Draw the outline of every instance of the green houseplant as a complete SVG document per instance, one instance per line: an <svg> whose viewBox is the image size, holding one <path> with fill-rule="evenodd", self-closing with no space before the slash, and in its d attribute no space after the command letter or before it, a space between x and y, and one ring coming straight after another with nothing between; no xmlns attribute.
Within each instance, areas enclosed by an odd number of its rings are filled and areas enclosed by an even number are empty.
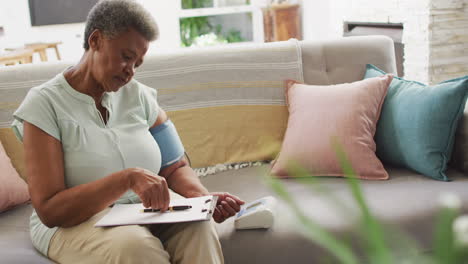
<svg viewBox="0 0 468 264"><path fill-rule="evenodd" d="M206 38L215 33L215 38L211 38L214 42L219 43L225 43L240 42L245 40L241 36L240 32L236 30L230 30L226 33L222 35L222 26L220 25L213 26L211 22L209 17L205 16L201 17L189 17L180 19L180 34L182 46L189 47L195 44L199 43L204 41L197 41L198 37ZM182 0L182 9L204 8L212 6L212 0Z"/></svg>
<svg viewBox="0 0 468 264"><path fill-rule="evenodd" d="M180 33L182 44L183 46L188 47L192 45L193 41L197 36L205 34L211 32L213 28L208 19L208 17L189 17L180 19ZM182 0L182 9L188 9L208 7L213 0Z"/></svg>
<svg viewBox="0 0 468 264"><path fill-rule="evenodd" d="M437 216L433 242L432 251L424 252L416 242L408 235L392 227L387 226L379 221L372 213L367 204L358 179L354 177L346 178L354 201L359 209L359 219L356 234L362 244L364 256L358 254L350 241L344 241L334 236L312 219L306 216L282 183L280 179L266 174L265 181L276 193L280 198L286 202L298 220L305 232L306 237L323 247L330 254L330 259L324 260L324 263L332 263L353 264L364 263L393 264L397 263L414 264L459 264L468 263L468 216L459 217L460 202L456 196L450 195L442 197L440 211ZM313 177L297 163L290 162L288 170L291 175L298 176L297 180L310 187L313 192L323 194L333 202L343 208L343 204L321 185L319 178ZM334 146L343 171L347 175L356 175L343 149L335 141Z"/></svg>

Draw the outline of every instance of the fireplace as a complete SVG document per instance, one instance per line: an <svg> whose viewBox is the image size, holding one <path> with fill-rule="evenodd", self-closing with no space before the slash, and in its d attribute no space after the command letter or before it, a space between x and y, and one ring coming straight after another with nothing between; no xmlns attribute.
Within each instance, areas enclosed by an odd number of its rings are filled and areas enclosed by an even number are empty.
<svg viewBox="0 0 468 264"><path fill-rule="evenodd" d="M328 11L331 17L330 22L334 36L369 34L385 34L384 30L393 38L394 33L399 35L396 38L396 53L398 61L399 42L403 51L401 55L404 58L402 72L404 78L428 84L433 84L446 80L466 75L468 71L468 29L468 5L467 0L387 0L383 1L367 0L329 0L328 5Z"/></svg>
<svg viewBox="0 0 468 264"><path fill-rule="evenodd" d="M376 35L384 35L390 37L394 41L395 53L397 68L397 74L400 78L404 76L404 45L402 41L403 28L403 24L399 23L378 23L356 22L344 22L344 28L343 37L355 36Z"/></svg>

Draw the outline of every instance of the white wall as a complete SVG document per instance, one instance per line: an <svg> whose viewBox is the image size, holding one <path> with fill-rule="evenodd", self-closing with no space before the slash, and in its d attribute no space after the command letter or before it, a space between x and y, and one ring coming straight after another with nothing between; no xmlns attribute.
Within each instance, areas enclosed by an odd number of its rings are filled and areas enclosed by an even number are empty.
<svg viewBox="0 0 468 264"><path fill-rule="evenodd" d="M178 32L179 26L179 22L177 13L179 5L178 1L174 0L138 0L154 17L159 27L160 33L160 37L157 41L153 42L148 53L157 52L163 52L167 50L171 50L179 48L180 36Z"/></svg>
<svg viewBox="0 0 468 264"><path fill-rule="evenodd" d="M301 7L302 29L303 39L308 40L321 40L333 38L337 37L334 31L331 30L333 21L332 16L333 16L332 3L331 1L322 1L304 0L300 0Z"/></svg>
<svg viewBox="0 0 468 264"><path fill-rule="evenodd" d="M0 47L5 47L3 46L10 43L14 43L23 37L26 30L31 27L29 13L29 6L27 0L15 0L17 1L0 0L0 25L4 27L5 32L5 36L0 39Z"/></svg>

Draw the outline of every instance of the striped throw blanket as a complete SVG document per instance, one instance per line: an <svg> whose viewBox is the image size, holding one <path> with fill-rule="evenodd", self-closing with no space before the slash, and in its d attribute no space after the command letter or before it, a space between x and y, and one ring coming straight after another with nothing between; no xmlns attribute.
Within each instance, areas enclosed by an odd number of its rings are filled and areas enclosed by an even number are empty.
<svg viewBox="0 0 468 264"><path fill-rule="evenodd" d="M149 86L157 89L159 104L167 112L177 128L194 167L203 167L216 165L267 160L271 160L279 149L286 128L288 115L284 97L284 80L289 79L303 81L302 61L299 43L295 39L290 41L261 44L251 44L243 46L198 49L161 56L146 61L143 67L136 76L137 80Z"/></svg>

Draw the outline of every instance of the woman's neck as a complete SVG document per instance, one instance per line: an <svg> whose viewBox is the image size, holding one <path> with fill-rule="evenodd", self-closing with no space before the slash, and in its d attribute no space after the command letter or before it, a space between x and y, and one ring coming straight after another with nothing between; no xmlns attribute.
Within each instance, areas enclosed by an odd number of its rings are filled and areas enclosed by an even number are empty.
<svg viewBox="0 0 468 264"><path fill-rule="evenodd" d="M85 52L79 63L65 71L64 74L66 80L72 87L74 89L81 93L91 96L95 101L98 106L101 101L104 94L104 91L101 86L96 80L91 72L91 68L89 64L88 52Z"/></svg>

